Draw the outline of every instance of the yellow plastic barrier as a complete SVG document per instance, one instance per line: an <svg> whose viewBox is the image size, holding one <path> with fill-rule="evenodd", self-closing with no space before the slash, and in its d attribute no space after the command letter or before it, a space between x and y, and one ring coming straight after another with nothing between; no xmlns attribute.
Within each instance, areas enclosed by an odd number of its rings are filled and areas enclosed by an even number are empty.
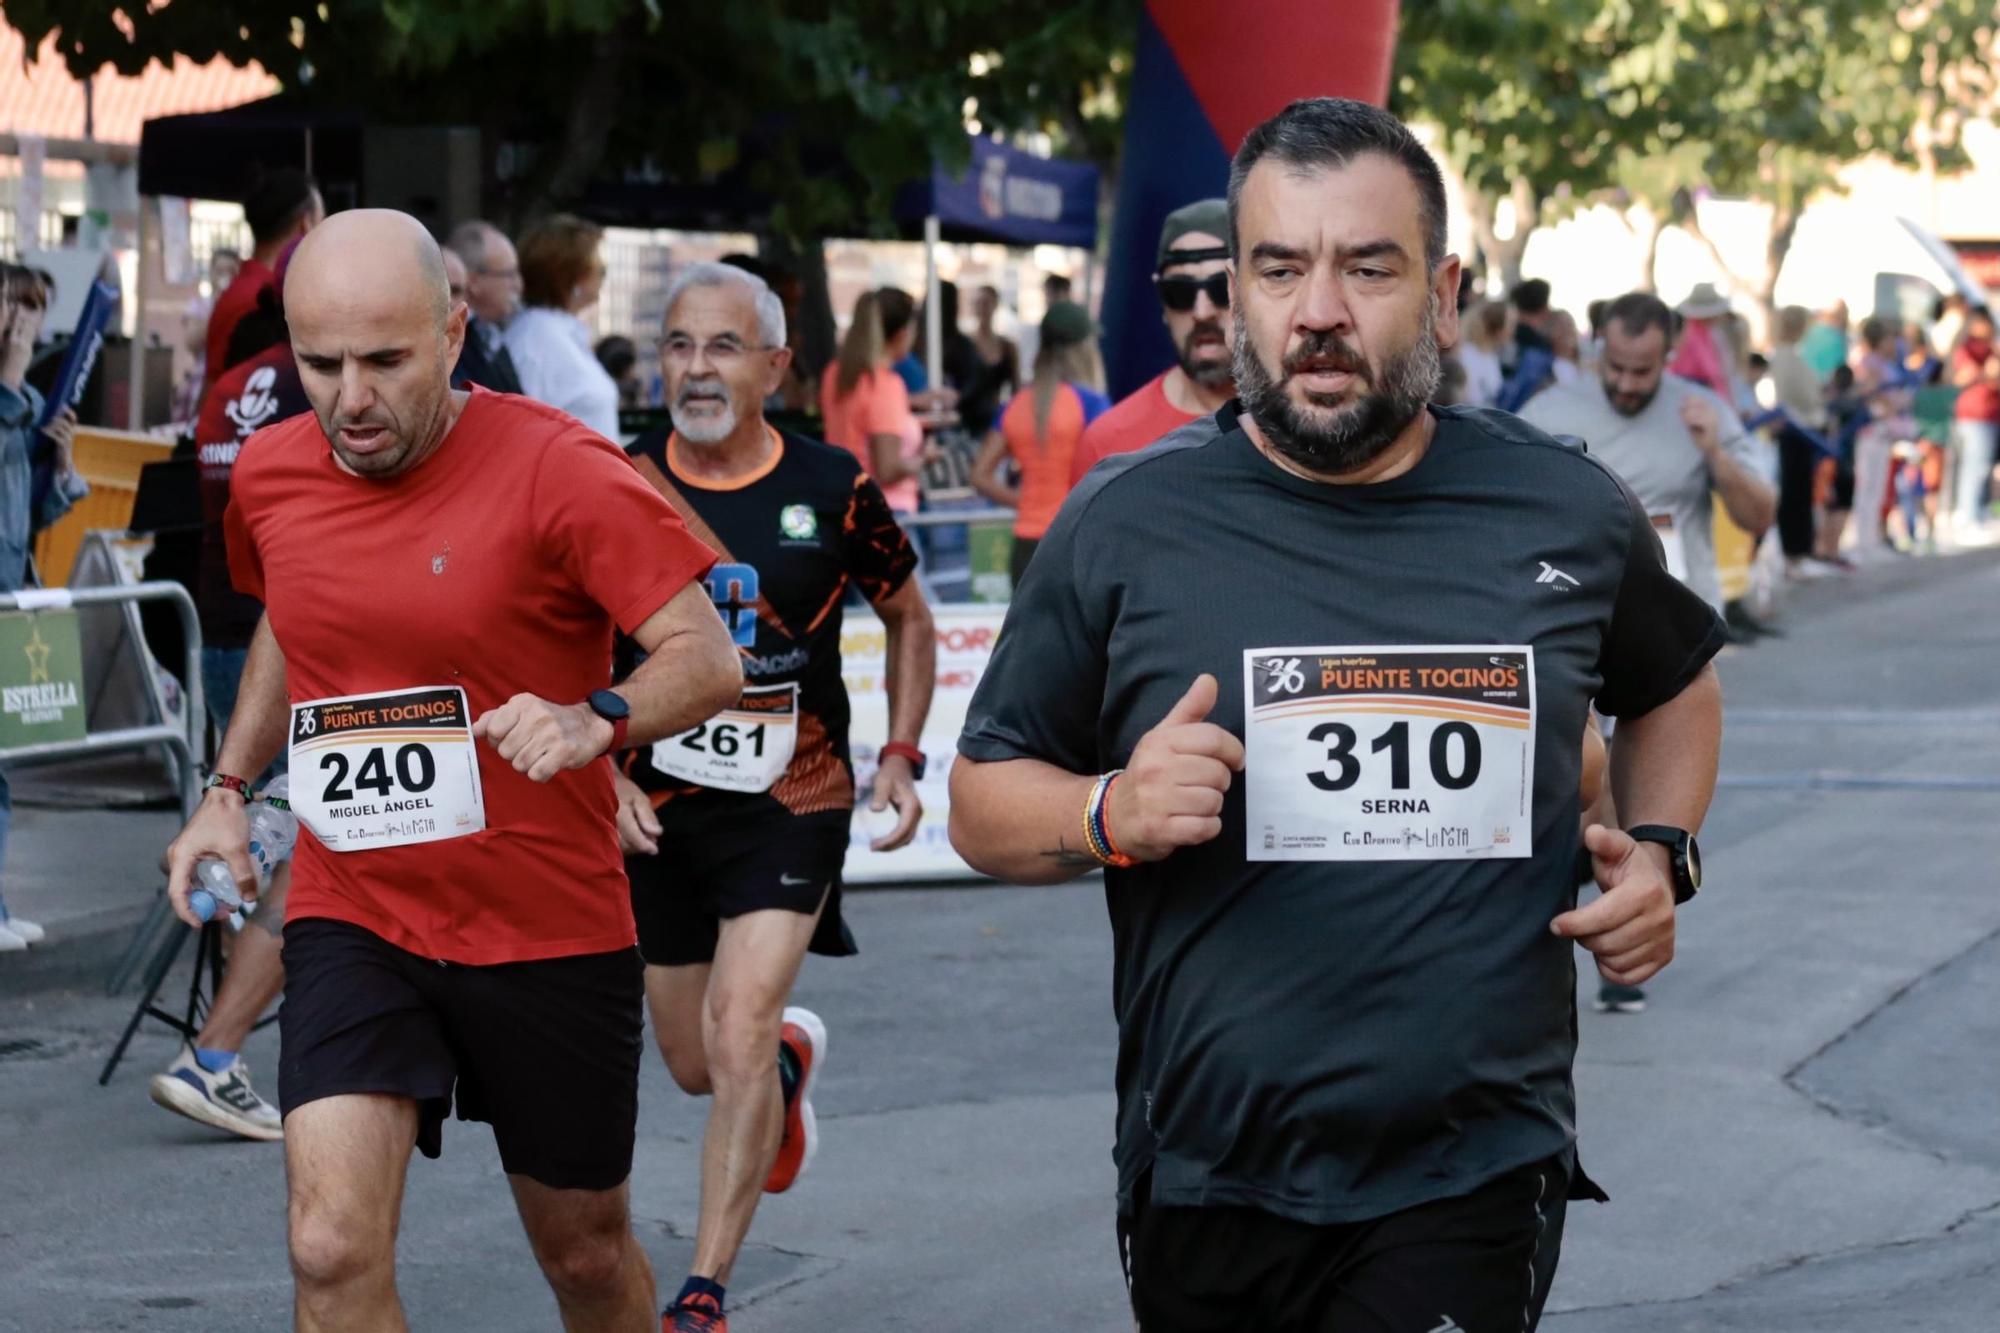
<svg viewBox="0 0 2000 1333"><path fill-rule="evenodd" d="M62 519L41 533L35 547L36 564L47 586L64 586L86 531L98 529L125 530L130 524L141 470L146 464L169 459L173 443L147 435L96 427L78 427L74 446L75 468L91 486L91 493L78 503Z"/></svg>
<svg viewBox="0 0 2000 1333"><path fill-rule="evenodd" d="M1713 497L1713 537L1721 591L1726 602L1744 598L1750 590L1752 566L1756 550L1756 543L1749 534L1731 519L1719 497Z"/></svg>

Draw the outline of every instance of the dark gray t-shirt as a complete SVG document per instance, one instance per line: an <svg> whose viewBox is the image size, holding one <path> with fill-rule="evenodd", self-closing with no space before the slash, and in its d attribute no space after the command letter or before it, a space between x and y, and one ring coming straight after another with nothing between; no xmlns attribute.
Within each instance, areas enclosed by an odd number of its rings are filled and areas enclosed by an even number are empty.
<svg viewBox="0 0 2000 1333"><path fill-rule="evenodd" d="M1548 921L1573 905L1581 739L1592 700L1610 716L1637 716L1678 695L1724 642L1718 617L1668 573L1646 513L1607 468L1508 415L1482 409L1438 408L1434 444L1409 474L1372 486L1317 485L1278 469L1237 427L1233 407L1095 469L1071 496L1031 562L971 708L959 751L977 762L1032 757L1081 774L1117 768L1202 671L1222 683L1212 719L1249 745L1249 769L1231 785L1219 838L1155 864L1105 875L1115 952L1120 1200L1150 1167L1152 1200L1163 1205L1247 1205L1314 1224L1360 1220L1469 1191L1512 1168L1563 1152L1574 1140L1574 946L1549 934Z"/></svg>

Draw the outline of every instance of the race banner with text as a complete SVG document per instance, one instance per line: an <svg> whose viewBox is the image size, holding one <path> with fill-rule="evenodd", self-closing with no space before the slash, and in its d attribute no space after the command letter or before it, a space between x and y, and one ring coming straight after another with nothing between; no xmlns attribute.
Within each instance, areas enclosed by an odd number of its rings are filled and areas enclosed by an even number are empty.
<svg viewBox="0 0 2000 1333"><path fill-rule="evenodd" d="M880 746L887 740L886 635L884 624L871 614L850 612L843 626L841 643L843 671L852 706L850 741L859 793L844 877L850 883L978 878L951 847L948 836L948 780L972 694L988 664L1005 615L1004 605L949 605L934 607L938 648L936 688L921 744L928 760L928 773L918 787L925 811L913 843L888 854L870 851L869 842L891 825L887 815L871 816L866 806Z"/></svg>

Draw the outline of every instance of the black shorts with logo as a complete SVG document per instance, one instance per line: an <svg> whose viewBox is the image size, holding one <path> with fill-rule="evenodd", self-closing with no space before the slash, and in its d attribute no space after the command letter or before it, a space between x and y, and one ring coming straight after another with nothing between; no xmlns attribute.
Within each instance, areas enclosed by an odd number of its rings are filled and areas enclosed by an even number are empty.
<svg viewBox="0 0 2000 1333"><path fill-rule="evenodd" d="M648 965L677 966L712 962L722 920L761 910L786 910L806 915L822 910L809 950L827 956L848 956L858 951L841 915L841 876L850 833L850 812L839 810L683 831L670 823L657 854L630 856L626 862L641 953Z"/></svg>
<svg viewBox="0 0 2000 1333"><path fill-rule="evenodd" d="M285 925L279 1097L281 1113L336 1095L371 1093L413 1098L421 1107L417 1146L428 1158L440 1155L442 1123L455 1102L459 1119L491 1123L504 1169L558 1189L604 1190L617 1186L631 1174L642 1038L643 971L637 949L490 966L441 963L405 951L358 925L312 917Z"/></svg>
<svg viewBox="0 0 2000 1333"><path fill-rule="evenodd" d="M1429 1202L1365 1222L1314 1226L1248 1207L1154 1207L1145 1203L1148 1180L1139 1181L1131 1214L1119 1224L1139 1333L1524 1333L1537 1325L1557 1263L1570 1190L1571 1154L1512 1170L1464 1196ZM1579 1178L1579 1186L1598 1198L1596 1187Z"/></svg>

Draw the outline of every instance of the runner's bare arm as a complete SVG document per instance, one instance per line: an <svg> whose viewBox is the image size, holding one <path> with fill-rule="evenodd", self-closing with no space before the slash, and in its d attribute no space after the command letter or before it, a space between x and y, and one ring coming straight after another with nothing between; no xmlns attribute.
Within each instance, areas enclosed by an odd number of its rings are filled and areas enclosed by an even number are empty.
<svg viewBox="0 0 2000 1333"><path fill-rule="evenodd" d="M1610 780L1620 818L1626 825L1658 824L1697 832L1715 788L1722 724L1720 680L1710 664L1678 696L1644 714L1620 719L1611 749ZM1594 902L1556 917L1551 928L1556 934L1574 938L1597 957L1600 975L1617 984L1638 985L1661 970L1673 959L1675 914L1669 850L1654 843L1637 843L1621 830L1593 825L1585 834L1603 894Z"/></svg>
<svg viewBox="0 0 2000 1333"><path fill-rule="evenodd" d="M998 429L989 431L982 443L970 473L970 482L974 490L997 505L1012 508L1019 505L1019 488L1006 485L1001 479L1000 470L1006 457L1006 441Z"/></svg>
<svg viewBox="0 0 2000 1333"><path fill-rule="evenodd" d="M243 669L237 702L216 761L216 771L252 780L264 771L283 747L288 733L286 666L282 651L264 616L254 632ZM187 905L193 867L199 861L212 856L227 862L246 901L254 901L257 895L256 875L248 853L248 823L243 796L223 788L210 789L190 820L168 849L169 897L176 914L190 925L202 924Z"/></svg>
<svg viewBox="0 0 2000 1333"><path fill-rule="evenodd" d="M1107 799L1106 822L1117 849L1143 863L1162 860L1181 847L1199 845L1221 834L1224 796L1245 761L1242 740L1205 718L1217 702L1217 678L1203 673L1137 745ZM1097 775L1076 775L1031 758L979 763L959 757L951 774L951 836L954 847L975 869L1020 884L1060 883L1099 865L1086 844L1082 821Z"/></svg>
<svg viewBox="0 0 2000 1333"><path fill-rule="evenodd" d="M1076 775L1033 758L978 763L961 755L954 760L950 775L950 835L953 846L972 868L1011 883L1045 886L1069 881L1100 866L1086 847L1079 819L1095 782L1095 775Z"/></svg>
<svg viewBox="0 0 2000 1333"><path fill-rule="evenodd" d="M649 656L616 690L630 706L626 746L646 745L702 723L738 699L742 682L740 658L703 583L693 580L635 630L632 636ZM535 782L547 782L562 771L583 768L605 753L612 741L613 725L592 711L587 702L551 701L523 692L475 720L473 734L493 745L500 756Z"/></svg>
<svg viewBox="0 0 2000 1333"><path fill-rule="evenodd" d="M884 623L887 641L886 691L889 709L889 733L886 740L920 747L923 728L929 712L936 676L936 635L934 621L919 579L912 573L897 591L873 606ZM899 817L895 828L870 844L875 851L891 851L908 843L914 836L922 814L922 803L916 791L914 770L910 761L897 755L881 759L870 808L878 811L893 805Z"/></svg>

